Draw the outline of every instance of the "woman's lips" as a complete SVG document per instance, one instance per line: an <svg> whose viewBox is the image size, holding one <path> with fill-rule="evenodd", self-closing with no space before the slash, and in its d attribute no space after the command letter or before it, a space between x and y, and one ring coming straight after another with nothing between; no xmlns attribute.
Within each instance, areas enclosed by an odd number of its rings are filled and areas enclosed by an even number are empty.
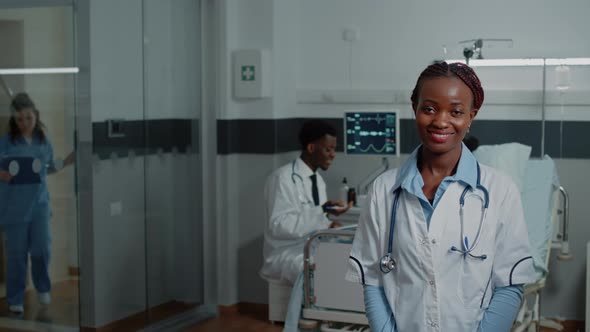
<svg viewBox="0 0 590 332"><path fill-rule="evenodd" d="M428 132L432 140L437 143L445 143L451 135L454 135L452 133L434 132Z"/></svg>

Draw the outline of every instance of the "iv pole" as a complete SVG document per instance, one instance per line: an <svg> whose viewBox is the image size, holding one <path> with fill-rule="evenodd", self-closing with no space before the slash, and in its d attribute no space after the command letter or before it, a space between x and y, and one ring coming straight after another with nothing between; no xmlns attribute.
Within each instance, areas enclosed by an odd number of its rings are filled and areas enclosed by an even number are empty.
<svg viewBox="0 0 590 332"><path fill-rule="evenodd" d="M546 118L545 109L546 103L545 99L546 89L546 58L543 58L543 62L542 83L543 84L542 89L542 100L541 109L542 113L541 142L541 158L543 158L545 154L545 124Z"/></svg>

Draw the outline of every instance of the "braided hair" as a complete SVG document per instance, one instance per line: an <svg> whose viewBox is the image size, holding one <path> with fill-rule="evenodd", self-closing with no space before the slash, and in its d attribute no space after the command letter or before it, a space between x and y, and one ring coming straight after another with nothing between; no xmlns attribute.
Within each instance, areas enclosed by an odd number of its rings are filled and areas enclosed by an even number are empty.
<svg viewBox="0 0 590 332"><path fill-rule="evenodd" d="M422 82L426 79L441 77L458 77L471 90L473 97L473 108L479 110L483 103L484 97L484 92L478 77L471 67L461 63L453 63L449 64L443 61L435 63L427 67L420 75L411 96L412 105L417 105Z"/></svg>

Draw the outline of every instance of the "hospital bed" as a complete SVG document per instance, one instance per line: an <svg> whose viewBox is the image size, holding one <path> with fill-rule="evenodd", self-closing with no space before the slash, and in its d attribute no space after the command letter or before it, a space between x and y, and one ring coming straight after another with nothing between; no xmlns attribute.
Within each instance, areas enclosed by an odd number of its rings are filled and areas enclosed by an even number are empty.
<svg viewBox="0 0 590 332"><path fill-rule="evenodd" d="M557 256L558 260L568 260L572 258L569 249L568 235L569 219L569 197L564 187L559 185L553 161L546 157L540 160L530 160L527 169L522 196L523 204L533 256L537 281L531 284L525 285L525 295L513 329L514 332L531 331L536 331L541 324L540 309L541 290L545 287L548 271L550 252L552 248L560 250ZM564 328L554 322L551 326L560 330ZM548 202L547 208L543 210L544 202Z"/></svg>
<svg viewBox="0 0 590 332"><path fill-rule="evenodd" d="M307 241L304 254L304 306L301 317L305 319L322 321L320 331L361 331L368 324L364 311L362 285L345 282L344 277L354 233L354 227L346 227L339 229L321 231L313 234ZM540 318L540 291L545 285L548 272L548 265L551 248L560 248L559 259L570 259L569 246L567 241L568 213L568 197L564 188L559 186L554 163L549 157L539 159L531 159L527 162L522 191L522 198L537 278L536 282L525 286L525 299L519 312L513 331L536 331ZM358 215L354 214L346 218L358 220Z"/></svg>

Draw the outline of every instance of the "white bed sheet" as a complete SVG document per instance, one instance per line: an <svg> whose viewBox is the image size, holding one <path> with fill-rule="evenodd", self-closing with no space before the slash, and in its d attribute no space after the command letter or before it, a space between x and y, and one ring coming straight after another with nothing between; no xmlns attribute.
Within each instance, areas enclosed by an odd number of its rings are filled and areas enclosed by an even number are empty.
<svg viewBox="0 0 590 332"><path fill-rule="evenodd" d="M529 240L531 247L537 279L540 279L546 275L548 271L545 262L550 250L549 242L553 236L553 213L555 206L554 193L559 187L559 182L554 161L550 157L546 156L541 159L531 159L528 161L523 184L522 199L524 212L529 234Z"/></svg>

